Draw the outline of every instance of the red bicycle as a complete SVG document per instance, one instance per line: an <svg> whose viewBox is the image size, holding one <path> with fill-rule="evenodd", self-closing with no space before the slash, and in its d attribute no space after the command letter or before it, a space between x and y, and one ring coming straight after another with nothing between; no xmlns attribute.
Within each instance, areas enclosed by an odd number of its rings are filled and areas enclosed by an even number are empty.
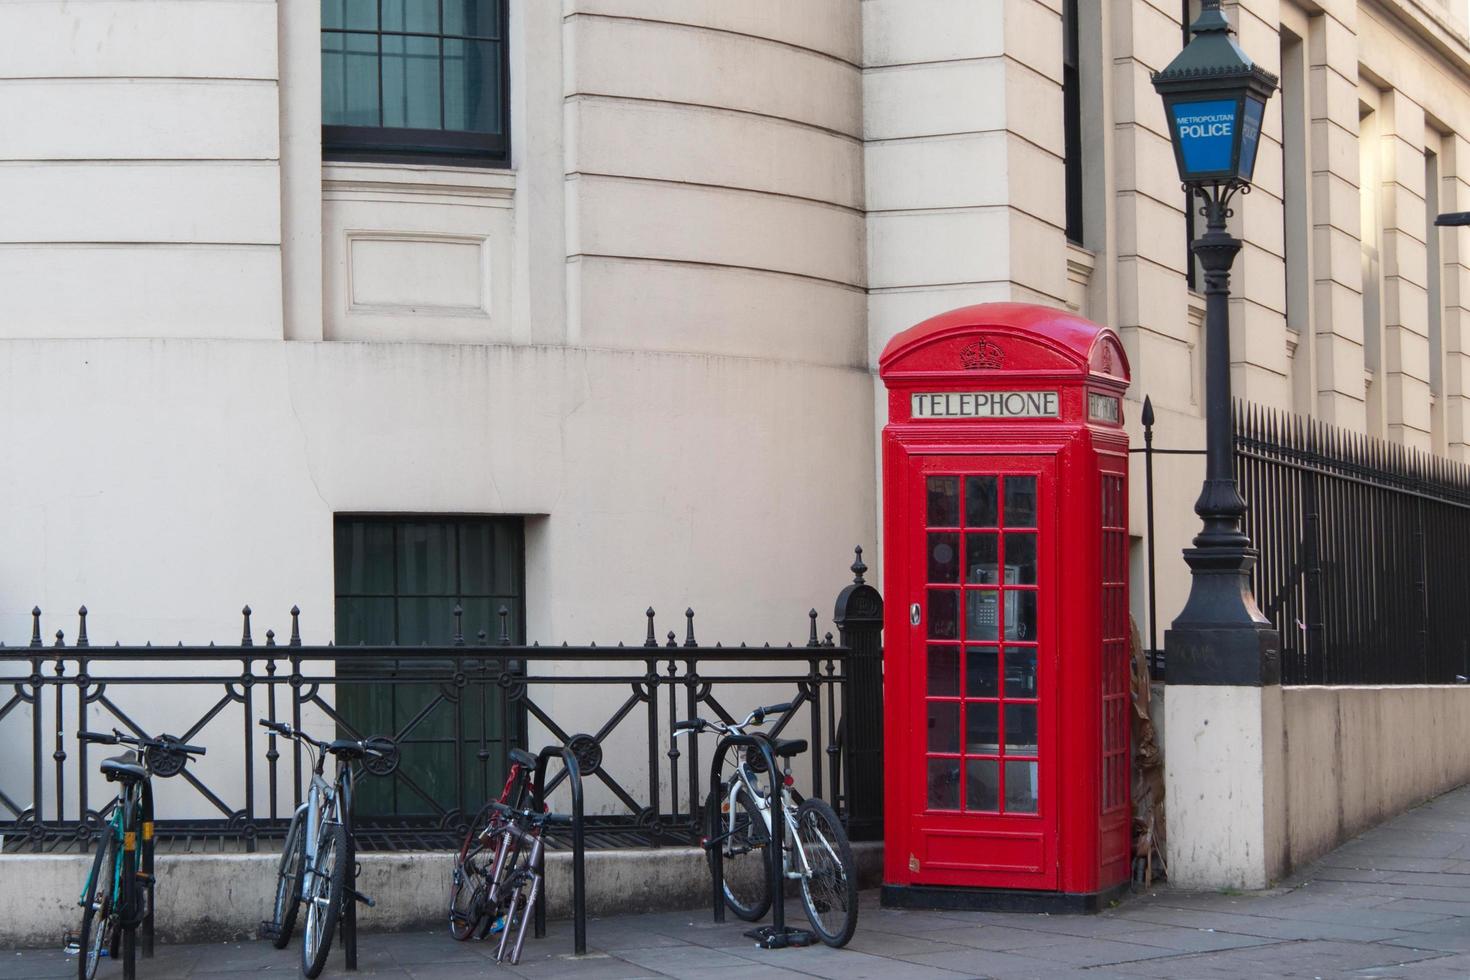
<svg viewBox="0 0 1470 980"><path fill-rule="evenodd" d="M524 809L531 797L536 758L521 749L511 749L509 753L509 773L498 800L486 804L470 824L453 866L449 898L449 926L454 939L464 941L474 936L481 939L505 928L505 913L514 889L510 887L524 835L508 833L513 816Z"/></svg>

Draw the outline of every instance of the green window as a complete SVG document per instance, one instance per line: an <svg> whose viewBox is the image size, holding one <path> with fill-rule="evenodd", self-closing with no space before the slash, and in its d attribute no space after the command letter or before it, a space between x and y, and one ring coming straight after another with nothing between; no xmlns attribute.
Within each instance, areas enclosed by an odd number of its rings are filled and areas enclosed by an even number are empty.
<svg viewBox="0 0 1470 980"><path fill-rule="evenodd" d="M507 626L512 643L524 643L524 538L521 518L485 517L389 517L338 515L335 527L336 636L338 646L448 644L453 640L453 607L462 606L465 642L473 646L481 629L493 644L500 636L499 608L508 609ZM424 662L379 657L341 663L335 702L345 722L364 735L385 734L400 738L401 772L390 779L366 778L359 783L357 810L363 815L432 816L453 808L475 810L499 783L508 734L514 730L499 687L469 686L458 703L440 684L414 682ZM455 756L459 757L464 779L455 780ZM490 758L480 759L482 743Z"/></svg>
<svg viewBox="0 0 1470 980"><path fill-rule="evenodd" d="M508 164L508 75L506 51L506 0L322 0L322 107L324 155L338 159L422 160L425 156L502 165Z"/></svg>

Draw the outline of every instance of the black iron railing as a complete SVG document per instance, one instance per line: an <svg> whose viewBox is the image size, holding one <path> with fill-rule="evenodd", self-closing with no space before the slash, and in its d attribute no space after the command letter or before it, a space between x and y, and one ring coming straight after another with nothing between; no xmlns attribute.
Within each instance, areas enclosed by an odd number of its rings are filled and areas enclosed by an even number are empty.
<svg viewBox="0 0 1470 980"><path fill-rule="evenodd" d="M357 832L361 849L439 849L457 845L470 818L499 788L497 777L509 746L558 741L574 751L588 785L587 844L602 847L690 843L700 835L701 745L671 739L673 722L697 715L733 720L759 700L793 700L796 706L769 729L810 742L799 776L811 791L881 832L881 784L863 777L853 798L853 741L865 761L881 750L881 689L881 672L862 660L880 658L881 600L863 581L860 551L855 585L844 590L837 609L844 644L819 636L817 612L810 611L805 645L707 646L696 641L693 610L686 611L682 641L672 630L660 641L650 608L641 645L541 647L509 644L503 609L500 641L463 639L457 614L451 643L413 648L308 646L301 642L298 609L291 609L291 638L281 645L269 631L263 645L254 644L248 607L238 646L104 647L90 644L84 607L73 646L57 631L53 645L43 645L40 609L35 609L30 646L0 650L0 734L0 828L4 851L50 851L86 846L98 830L109 790L94 773L101 758L75 739L77 730L115 728L156 736L159 714L188 718L172 734L211 745L209 762L179 774L190 790L161 800L157 834L160 848L254 850L261 839L280 837L309 780L309 763L295 742L287 754L255 725L258 717L333 728L345 736L390 735L401 747L395 798L409 802L392 814L358 815ZM423 693L386 731L362 731L336 707L345 690L387 683ZM844 611L855 588L868 602L856 615ZM193 816L169 818L167 799ZM236 751L239 767L217 761ZM865 726L851 740L845 726ZM414 761L437 758L433 768Z"/></svg>
<svg viewBox="0 0 1470 980"><path fill-rule="evenodd" d="M1451 684L1470 673L1470 467L1304 419L1246 405L1236 405L1235 424L1236 476L1248 508L1245 527L1259 553L1254 582L1258 605L1280 632L1283 684Z"/></svg>

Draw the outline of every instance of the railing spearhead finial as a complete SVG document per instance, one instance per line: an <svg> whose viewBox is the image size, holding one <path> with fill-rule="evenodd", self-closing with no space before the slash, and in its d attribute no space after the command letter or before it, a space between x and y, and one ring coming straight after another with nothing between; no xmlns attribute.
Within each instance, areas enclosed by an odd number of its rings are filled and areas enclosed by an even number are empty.
<svg viewBox="0 0 1470 980"><path fill-rule="evenodd" d="M509 612L508 607L502 604L499 608L498 613L500 625L500 633L499 642L503 647L512 644L508 630L508 620Z"/></svg>
<svg viewBox="0 0 1470 980"><path fill-rule="evenodd" d="M862 555L863 551L863 547L859 545L854 547L855 559L850 569L855 575L853 584L860 585L865 584L864 575L868 568L863 561Z"/></svg>
<svg viewBox="0 0 1470 980"><path fill-rule="evenodd" d="M650 605L645 612L647 620L647 629L645 642L644 646L653 647L658 645L655 633L655 627L654 623L655 615L655 610Z"/></svg>
<svg viewBox="0 0 1470 980"><path fill-rule="evenodd" d="M1147 429L1151 429L1155 423L1155 413L1149 396L1145 395L1140 418L1142 425Z"/></svg>
<svg viewBox="0 0 1470 980"><path fill-rule="evenodd" d="M30 647L42 647L40 622L41 612L39 606L34 606L31 612L33 620L33 626Z"/></svg>
<svg viewBox="0 0 1470 980"><path fill-rule="evenodd" d="M813 607L808 613L809 619L809 637L807 647L816 647L820 646L817 627L818 613Z"/></svg>
<svg viewBox="0 0 1470 980"><path fill-rule="evenodd" d="M88 610L84 604L78 609L79 625L77 637L75 644L76 647L87 647L90 645L87 631L87 620Z"/></svg>
<svg viewBox="0 0 1470 980"><path fill-rule="evenodd" d="M299 627L300 608L294 604L290 610L290 614L292 622L291 635L287 644L292 647L298 647L302 645Z"/></svg>
<svg viewBox="0 0 1470 980"><path fill-rule="evenodd" d="M686 639L684 645L686 647L695 647L698 645L695 638L693 622L694 622L694 612L691 607L686 609Z"/></svg>
<svg viewBox="0 0 1470 980"><path fill-rule="evenodd" d="M465 644L462 629L462 622L463 610L460 604L456 602L452 611L454 619L453 646L464 646Z"/></svg>
<svg viewBox="0 0 1470 980"><path fill-rule="evenodd" d="M240 645L243 647L249 647L253 646L253 640L251 632L250 618L252 614L251 607L247 604L242 609L243 624L242 635Z"/></svg>

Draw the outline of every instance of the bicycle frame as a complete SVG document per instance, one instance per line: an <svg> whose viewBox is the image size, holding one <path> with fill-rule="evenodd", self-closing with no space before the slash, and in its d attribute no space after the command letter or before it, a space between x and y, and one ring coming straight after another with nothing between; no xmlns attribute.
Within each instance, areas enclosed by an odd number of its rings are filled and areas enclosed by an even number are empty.
<svg viewBox="0 0 1470 980"><path fill-rule="evenodd" d="M307 797L297 810L305 810L305 856L298 886L298 898L303 902L307 901L309 882L316 873L315 868L320 832L324 824L330 822L341 822L341 801L335 785L342 784L345 791L351 780L350 766L345 776L339 771L337 784L330 784L324 779L325 753L318 751L309 741L301 740L315 757L311 770L311 779L308 789Z"/></svg>
<svg viewBox="0 0 1470 980"><path fill-rule="evenodd" d="M725 801L727 816L725 831L727 837L734 837L738 810L738 795L742 786L755 803L766 828L768 839L774 839L772 832L772 805L759 791L757 783L746 762L743 758L736 768L735 777L729 780L729 787ZM783 817L785 826L782 870L784 877L798 880L812 877L813 872L804 850L798 843L797 805L793 798L795 794L788 789L781 792ZM801 868L794 868L793 852L799 859Z"/></svg>

